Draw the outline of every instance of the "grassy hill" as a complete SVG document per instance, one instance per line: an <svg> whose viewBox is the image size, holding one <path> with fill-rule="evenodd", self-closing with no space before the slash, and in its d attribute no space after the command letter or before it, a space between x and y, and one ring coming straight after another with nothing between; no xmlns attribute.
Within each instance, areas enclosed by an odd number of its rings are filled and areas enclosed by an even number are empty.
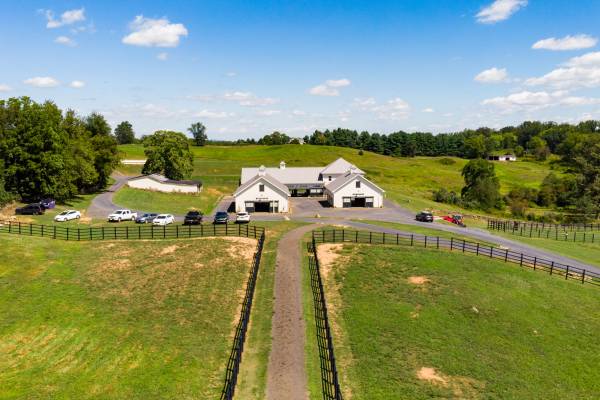
<svg viewBox="0 0 600 400"><path fill-rule="evenodd" d="M0 386L0 398L105 399L194 398L219 398L222 381L255 244L253 240L204 239L171 241L65 242L46 239L3 235L0 250Z"/></svg>
<svg viewBox="0 0 600 400"><path fill-rule="evenodd" d="M356 149L325 146L297 145L263 146L253 145L251 146L217 146L193 147L194 161L193 178L204 180L205 188L210 188L222 194L231 194L237 185L242 167L277 166L283 159L289 167L300 166L324 166L338 158L343 157L367 172L368 177L387 191L387 197L413 210L425 208L442 209L451 207L431 201L431 192L442 187L459 192L463 185L461 171L467 160L456 158L450 158L454 163L448 165L440 160L450 157L431 157L397 158L366 152L361 156ZM514 163L496 163L496 170L501 182L503 192L507 192L516 185L531 187L538 187L543 179L550 171L550 164L526 161L519 161ZM124 159L144 158L142 145L124 145L120 147ZM142 167L124 166L120 169L127 174L138 174Z"/></svg>
<svg viewBox="0 0 600 400"><path fill-rule="evenodd" d="M349 399L428 399L432 398L493 399L593 399L600 391L600 345L596 339L600 324L600 316L597 312L599 288L551 278L545 275L481 257L411 248L357 245L345 245L341 250L338 244L328 248L319 247L342 387ZM313 348L309 372L314 368L312 388L318 381L318 355Z"/></svg>

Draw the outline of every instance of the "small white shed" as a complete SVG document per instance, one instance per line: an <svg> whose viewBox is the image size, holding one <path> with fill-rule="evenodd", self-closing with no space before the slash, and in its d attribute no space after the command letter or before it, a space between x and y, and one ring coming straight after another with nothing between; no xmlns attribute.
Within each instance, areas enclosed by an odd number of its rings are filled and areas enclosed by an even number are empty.
<svg viewBox="0 0 600 400"><path fill-rule="evenodd" d="M128 186L137 189L152 190L161 192L172 193L176 192L183 193L200 193L202 186L201 182L192 180L171 180L160 174L151 174L149 175L144 175L129 179L127 183Z"/></svg>

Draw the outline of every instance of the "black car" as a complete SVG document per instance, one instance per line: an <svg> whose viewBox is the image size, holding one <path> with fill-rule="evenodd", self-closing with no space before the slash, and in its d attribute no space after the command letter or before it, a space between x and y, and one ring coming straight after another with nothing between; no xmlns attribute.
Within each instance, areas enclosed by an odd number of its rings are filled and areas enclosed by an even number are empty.
<svg viewBox="0 0 600 400"><path fill-rule="evenodd" d="M227 224L229 219L228 213L226 212L220 211L216 213L214 217L213 224Z"/></svg>
<svg viewBox="0 0 600 400"><path fill-rule="evenodd" d="M422 211L416 215L416 219L417 221L426 222L433 222L434 218L432 213L427 211Z"/></svg>
<svg viewBox="0 0 600 400"><path fill-rule="evenodd" d="M18 215L40 215L44 214L45 210L39 203L34 203L36 204L30 204L16 209L15 212Z"/></svg>
<svg viewBox="0 0 600 400"><path fill-rule="evenodd" d="M185 215L183 224L186 225L194 225L201 224L203 221L203 214L199 211L190 211Z"/></svg>

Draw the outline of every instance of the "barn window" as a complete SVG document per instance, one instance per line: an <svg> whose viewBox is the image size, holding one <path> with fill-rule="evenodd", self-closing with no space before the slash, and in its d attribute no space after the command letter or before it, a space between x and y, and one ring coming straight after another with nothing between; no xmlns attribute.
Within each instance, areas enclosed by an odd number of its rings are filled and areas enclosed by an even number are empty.
<svg viewBox="0 0 600 400"><path fill-rule="evenodd" d="M332 180L332 176L328 176L328 180L331 181Z"/></svg>
<svg viewBox="0 0 600 400"><path fill-rule="evenodd" d="M361 186L361 182L357 180L355 183L356 184L356 188L360 188Z"/></svg>
<svg viewBox="0 0 600 400"><path fill-rule="evenodd" d="M264 184L260 184L259 187L259 192L264 192L265 187Z"/></svg>

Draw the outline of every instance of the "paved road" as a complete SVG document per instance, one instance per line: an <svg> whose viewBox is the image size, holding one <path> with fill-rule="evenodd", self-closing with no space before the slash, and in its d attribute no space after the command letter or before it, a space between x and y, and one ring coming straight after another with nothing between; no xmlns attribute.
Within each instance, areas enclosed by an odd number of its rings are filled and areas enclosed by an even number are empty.
<svg viewBox="0 0 600 400"><path fill-rule="evenodd" d="M307 381L304 356L305 328L302 299L302 257L300 243L303 236L311 230L315 229L317 225L310 225L295 229L285 234L278 243L275 274L274 299L274 311L272 323L272 345L267 372L267 400L308 400Z"/></svg>
<svg viewBox="0 0 600 400"><path fill-rule="evenodd" d="M104 192L95 197L86 211L86 216L94 218L104 219L112 212L120 207L113 203L113 194L126 183L129 177L115 172L111 176L116 182Z"/></svg>

